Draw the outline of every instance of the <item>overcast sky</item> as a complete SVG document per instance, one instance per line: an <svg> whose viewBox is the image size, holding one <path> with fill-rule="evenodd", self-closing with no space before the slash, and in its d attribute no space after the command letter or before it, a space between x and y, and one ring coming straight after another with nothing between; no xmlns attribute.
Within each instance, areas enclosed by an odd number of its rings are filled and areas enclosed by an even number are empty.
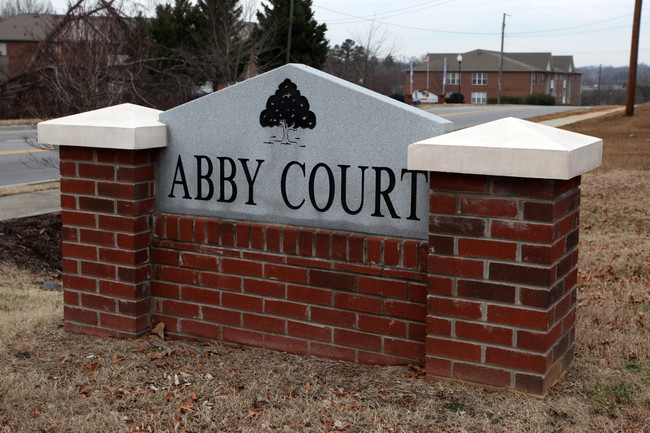
<svg viewBox="0 0 650 433"><path fill-rule="evenodd" d="M394 55L402 58L420 57L428 52L464 52L479 48L500 51L502 16L507 13L506 20L504 52L550 52L556 55L573 55L576 67L595 65L625 66L629 64L634 4L633 0L402 0L313 0L313 8L317 22L327 23L330 45L340 44L347 38L358 40L367 38L372 28L377 42L381 35L387 35L382 47L391 48ZM642 14L639 56L639 62L650 64L650 6L647 1ZM51 0L59 11L65 6L67 0Z"/></svg>

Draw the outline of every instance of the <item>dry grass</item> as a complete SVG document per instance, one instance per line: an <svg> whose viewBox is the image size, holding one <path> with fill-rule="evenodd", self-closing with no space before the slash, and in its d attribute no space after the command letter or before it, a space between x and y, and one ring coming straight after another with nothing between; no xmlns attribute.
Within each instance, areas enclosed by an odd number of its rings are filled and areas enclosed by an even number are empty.
<svg viewBox="0 0 650 433"><path fill-rule="evenodd" d="M418 366L384 368L352 364L208 342L163 341L154 336L136 341L102 339L67 334L62 330L61 293L42 290L37 276L0 264L0 386L0 432L110 432L146 431L165 432L276 432L483 432L650 432L650 196L650 157L641 163L643 169L601 169L583 176L576 351L576 359L566 374L543 401L508 390L495 391L453 382L425 382ZM650 116L645 130L638 133L650 138ZM604 137L606 147L616 143Z"/></svg>
<svg viewBox="0 0 650 433"><path fill-rule="evenodd" d="M4 187L0 187L0 197L42 191L57 189L60 187L60 182L56 181L57 182L47 182L32 184L25 184L15 185Z"/></svg>
<svg viewBox="0 0 650 433"><path fill-rule="evenodd" d="M0 119L0 126L18 126L31 125L35 125L41 121L43 120L41 119Z"/></svg>

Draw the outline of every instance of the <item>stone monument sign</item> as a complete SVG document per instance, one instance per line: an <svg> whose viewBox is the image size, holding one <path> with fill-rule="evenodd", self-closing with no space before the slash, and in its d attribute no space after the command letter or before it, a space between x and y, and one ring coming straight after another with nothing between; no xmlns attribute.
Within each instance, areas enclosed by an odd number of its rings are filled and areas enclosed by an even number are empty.
<svg viewBox="0 0 650 433"><path fill-rule="evenodd" d="M286 224L423 239L428 237L428 172L407 170L407 146L414 142L452 131L452 123L415 108L303 65L290 64L205 97L161 113L159 120L167 125L168 145L160 155L160 210L164 212Z"/></svg>

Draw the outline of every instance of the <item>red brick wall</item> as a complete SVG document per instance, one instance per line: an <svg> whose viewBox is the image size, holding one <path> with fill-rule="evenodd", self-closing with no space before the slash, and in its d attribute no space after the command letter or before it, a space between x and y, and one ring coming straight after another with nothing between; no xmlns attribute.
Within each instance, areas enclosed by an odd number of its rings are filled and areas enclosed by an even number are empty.
<svg viewBox="0 0 650 433"><path fill-rule="evenodd" d="M545 393L571 361L573 352L578 248L579 189L580 177L565 181L490 177L432 173L431 188L430 244L433 250L429 257L427 337L427 371L431 376L451 377L498 386L509 386L537 394Z"/></svg>
<svg viewBox="0 0 650 433"><path fill-rule="evenodd" d="M7 51L7 55L9 59L10 69L10 74L15 75L23 71L25 67L29 64L38 47L38 42L6 42Z"/></svg>
<svg viewBox="0 0 650 433"><path fill-rule="evenodd" d="M536 84L531 86L531 72L504 72L502 79L502 96L527 96L533 93L548 93L556 96L558 104L562 103L562 92L566 92L567 104L580 105L580 79L577 83L573 82L571 86L572 94L568 93L569 87L568 80L573 80L576 75L562 74L557 74L558 79L556 85L555 92L546 91L547 83L555 74L544 74L546 81L542 84L542 73L536 73ZM472 85L472 71L461 71L461 91L465 96L465 102L470 104L472 92L487 92L487 98L498 98L498 84L499 76L498 72L488 72L487 85ZM442 72L429 71L429 90L436 94L442 94ZM413 79L413 91L427 89L427 72L414 72ZM458 84L450 85L446 84L445 93L454 93L458 91ZM410 73L406 71L406 92L410 97ZM563 80L566 76L568 86L563 90ZM456 73L459 71L450 69L447 73Z"/></svg>
<svg viewBox="0 0 650 433"><path fill-rule="evenodd" d="M152 253L153 269L152 295L154 300L154 322L163 321L170 334L179 337L199 336L296 353L374 364L397 364L424 359L426 300L426 244L410 240L313 229L160 214L156 216Z"/></svg>
<svg viewBox="0 0 650 433"><path fill-rule="evenodd" d="M579 208L579 177L564 181L431 173L430 234L427 242L328 230L155 213L157 150L123 151L62 146L60 152L65 329L71 332L131 338L147 332L159 321L165 322L168 336L179 338L203 337L272 349L370 364L399 364L425 360L429 377L453 378L544 395L568 365L573 357Z"/></svg>

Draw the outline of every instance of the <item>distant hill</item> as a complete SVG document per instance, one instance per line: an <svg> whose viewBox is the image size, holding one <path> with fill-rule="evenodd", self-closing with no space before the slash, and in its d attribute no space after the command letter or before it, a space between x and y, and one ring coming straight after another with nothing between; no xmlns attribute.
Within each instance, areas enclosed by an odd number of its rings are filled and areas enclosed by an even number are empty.
<svg viewBox="0 0 650 433"><path fill-rule="evenodd" d="M610 66L603 66L600 79L600 89L598 89L599 72L600 66L587 66L577 68L582 74L582 87L583 91L582 102L583 105L590 105L613 104L621 105L625 103L629 66L616 67ZM635 103L641 103L650 101L650 66L646 64L640 63L637 69L636 92Z"/></svg>
<svg viewBox="0 0 650 433"><path fill-rule="evenodd" d="M629 66L616 67L610 66L603 66L602 71L601 84L622 84L627 83ZM577 68L583 75L582 80L583 85L596 85L598 82L599 66L589 66ZM650 66L642 63L638 65L637 72L637 85L645 79L645 85L650 84Z"/></svg>

